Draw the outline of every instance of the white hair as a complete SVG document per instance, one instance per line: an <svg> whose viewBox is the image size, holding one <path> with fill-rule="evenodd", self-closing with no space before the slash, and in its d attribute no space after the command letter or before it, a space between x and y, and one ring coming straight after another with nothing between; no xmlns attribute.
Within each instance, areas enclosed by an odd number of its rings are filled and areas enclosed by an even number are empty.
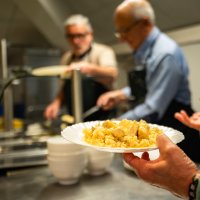
<svg viewBox="0 0 200 200"><path fill-rule="evenodd" d="M137 20L143 19L145 17L153 24L155 24L155 14L153 9L150 3L146 0L125 0L124 3L128 3L129 4L134 5L133 14L134 18Z"/></svg>
<svg viewBox="0 0 200 200"><path fill-rule="evenodd" d="M91 24L89 20L86 16L80 14L76 14L74 15L73 15L66 19L64 23L64 27L72 25L78 25L82 24L80 25L86 25L84 26L88 27L89 31L92 31L93 30Z"/></svg>

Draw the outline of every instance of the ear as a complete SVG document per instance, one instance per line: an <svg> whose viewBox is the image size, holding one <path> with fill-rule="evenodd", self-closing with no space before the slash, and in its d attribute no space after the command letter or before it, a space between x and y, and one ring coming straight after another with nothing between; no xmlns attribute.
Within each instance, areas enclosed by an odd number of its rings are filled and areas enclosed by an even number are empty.
<svg viewBox="0 0 200 200"><path fill-rule="evenodd" d="M145 17L141 20L144 25L147 26L151 24L148 18L146 17Z"/></svg>

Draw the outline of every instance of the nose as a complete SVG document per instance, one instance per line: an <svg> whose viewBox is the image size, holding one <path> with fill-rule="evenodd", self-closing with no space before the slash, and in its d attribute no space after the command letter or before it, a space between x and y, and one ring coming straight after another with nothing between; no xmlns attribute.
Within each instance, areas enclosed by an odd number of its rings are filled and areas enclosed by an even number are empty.
<svg viewBox="0 0 200 200"><path fill-rule="evenodd" d="M75 37L70 40L74 43L79 43L80 42L80 38L76 37Z"/></svg>
<svg viewBox="0 0 200 200"><path fill-rule="evenodd" d="M71 44L76 47L78 46L79 47L82 43L80 39L78 38L74 38L71 40Z"/></svg>

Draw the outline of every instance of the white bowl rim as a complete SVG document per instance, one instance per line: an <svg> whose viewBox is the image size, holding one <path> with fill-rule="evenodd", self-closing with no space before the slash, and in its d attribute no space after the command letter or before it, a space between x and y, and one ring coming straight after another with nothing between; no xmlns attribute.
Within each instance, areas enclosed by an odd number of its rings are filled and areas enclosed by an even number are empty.
<svg viewBox="0 0 200 200"><path fill-rule="evenodd" d="M55 156L56 158L56 156L63 157L61 156L65 157L63 156L69 156L83 154L87 154L87 150L86 149L82 149L77 151L72 152L74 151L70 152L64 152L60 153L56 152L49 152L49 150L47 155Z"/></svg>

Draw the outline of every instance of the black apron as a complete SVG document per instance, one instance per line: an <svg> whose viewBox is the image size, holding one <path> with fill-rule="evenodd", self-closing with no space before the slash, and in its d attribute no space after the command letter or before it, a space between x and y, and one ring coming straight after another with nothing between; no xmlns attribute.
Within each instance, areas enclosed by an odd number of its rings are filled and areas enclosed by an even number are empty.
<svg viewBox="0 0 200 200"><path fill-rule="evenodd" d="M143 102L147 91L146 90L145 78L146 76L146 70L145 66L141 65L134 67L134 69L133 70L128 72L128 77L129 85L131 89L131 93L133 101L132 107L133 106L135 106Z"/></svg>
<svg viewBox="0 0 200 200"><path fill-rule="evenodd" d="M166 111L161 119L158 119L158 113L152 113L148 116L145 116L143 119L150 123L153 123L165 126L171 127L182 132L184 134L185 138L182 142L177 145L195 162L200 162L200 137L199 132L186 126L177 120L175 119L174 114L182 109L186 111L188 115L192 115L194 112L190 105L185 105L181 103L174 100L169 104L169 105L166 110ZM134 67L136 68L132 71L128 73L129 84L131 89L132 95L135 100L132 105L132 109L133 108L139 104L144 102L145 97L147 92L145 80L146 73L145 64L144 66Z"/></svg>
<svg viewBox="0 0 200 200"><path fill-rule="evenodd" d="M182 132L184 134L185 138L182 142L177 145L195 162L200 162L200 138L199 131L193 129L186 126L180 122L174 117L174 113L178 112L183 109L184 110L188 113L189 116L191 116L194 112L190 105L185 105L181 103L176 101L172 101L168 107L167 110L163 116L162 119L159 120L158 124L166 126L171 127Z"/></svg>
<svg viewBox="0 0 200 200"><path fill-rule="evenodd" d="M92 78L88 77L83 77L82 80L82 98L83 112L87 111L87 110L96 105L97 100L100 95L108 91L108 89L106 88L101 84L97 82ZM66 102L67 109L70 115L71 114L72 116L72 93L71 86L72 82L70 78L65 81L64 88L65 93L64 98L64 102ZM98 110L100 111L98 111L84 119L84 121L103 120L111 118L113 118L115 114L114 110L108 111Z"/></svg>
<svg viewBox="0 0 200 200"><path fill-rule="evenodd" d="M83 74L81 82L82 88L82 101L83 109L82 107L83 112L87 111L87 110L96 105L97 100L100 95L106 92L108 92L108 90L105 86L100 83L96 82L94 78L85 76ZM105 111L100 109L100 110L92 114L86 118L85 117L84 121L103 120L114 118L116 115L116 109L108 110L110 111ZM66 79L64 85L64 104L66 104L67 110L70 115L73 115L72 106L72 92L71 87L72 83L71 79ZM80 61L83 57L88 55L92 49L92 46L85 54L79 57L76 61ZM71 64L74 60L73 55L72 55L67 64L67 65Z"/></svg>
<svg viewBox="0 0 200 200"><path fill-rule="evenodd" d="M128 72L128 82L131 89L131 99L130 106L132 109L138 105L144 102L147 91L145 79L146 79L146 66L144 65L137 65L139 66L135 66L133 70ZM154 122L154 124L157 120L158 114L156 113L152 113L149 115L144 117L143 120L152 123L153 120Z"/></svg>

